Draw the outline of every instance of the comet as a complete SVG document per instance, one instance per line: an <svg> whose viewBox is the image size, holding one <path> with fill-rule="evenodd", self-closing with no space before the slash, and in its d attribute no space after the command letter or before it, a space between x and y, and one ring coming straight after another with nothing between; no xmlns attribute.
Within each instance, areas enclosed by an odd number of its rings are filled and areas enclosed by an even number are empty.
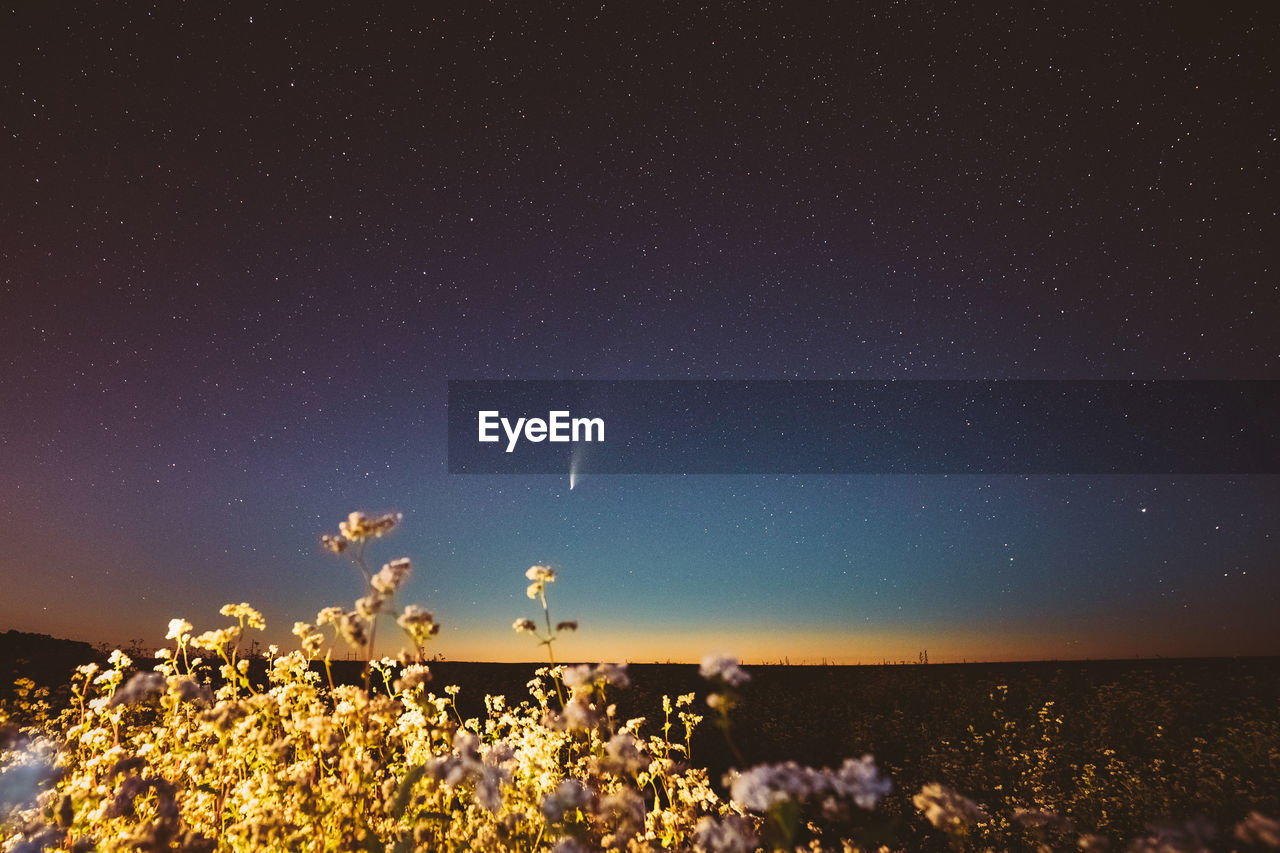
<svg viewBox="0 0 1280 853"><path fill-rule="evenodd" d="M579 472L582 462L584 451L582 447L579 446L574 448L570 458L569 473L569 488L571 492L575 488Z"/></svg>

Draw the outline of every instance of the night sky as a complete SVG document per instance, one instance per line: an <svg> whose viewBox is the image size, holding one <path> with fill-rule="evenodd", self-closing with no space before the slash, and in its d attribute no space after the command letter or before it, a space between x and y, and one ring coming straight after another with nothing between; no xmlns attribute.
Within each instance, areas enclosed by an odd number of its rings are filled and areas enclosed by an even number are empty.
<svg viewBox="0 0 1280 853"><path fill-rule="evenodd" d="M291 645L289 626L361 594L355 573L318 544L352 509L404 512L403 527L369 551L374 564L409 555L415 570L402 601L424 604L444 625L433 649L451 659L535 660L541 652L511 621L534 613L523 571L536 562L556 566L551 616L582 623L558 652L569 659L692 660L721 651L755 662L1005 659L1280 653L1280 478L1273 476L596 475L531 476L447 474L447 379L1280 379L1276 201L1278 13L1273 3L980 4L836 3L754 4L443 4L324 10L317 4L24 4L0 10L0 450L0 626L95 641L161 643L170 617L217 628L221 603L251 601L267 615L267 639Z"/></svg>

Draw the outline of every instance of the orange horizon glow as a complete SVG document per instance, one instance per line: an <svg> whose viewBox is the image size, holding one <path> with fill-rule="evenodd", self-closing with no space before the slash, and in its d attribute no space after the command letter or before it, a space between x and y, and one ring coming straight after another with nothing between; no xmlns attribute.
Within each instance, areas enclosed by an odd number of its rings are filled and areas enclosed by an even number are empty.
<svg viewBox="0 0 1280 853"><path fill-rule="evenodd" d="M604 630L598 627L561 635L554 647L556 662L616 662L696 664L709 654L734 656L747 665L860 665L917 663L926 651L929 663L1057 661L1147 658L1239 657L1242 639L1237 635L1217 642L1206 636L1120 625L1068 632L1059 626L1053 633L1031 626L997 630L960 626L951 627L916 625L874 630L807 628L778 624L747 630L735 625L694 628L671 624L660 628L616 627ZM90 620L67 613L0 614L0 632L10 629L101 645L125 648L133 644L149 650L163 646L167 620L134 609L138 631L121 636L117 614L104 607ZM425 657L457 662L546 663L545 650L532 638L501 627L446 627L443 633L424 650ZM283 653L298 647L296 639L279 628L283 621L267 615L268 631L250 633L241 648L256 639L260 651L275 643ZM377 645L374 657L393 656L401 649L400 638L388 631ZM1255 655L1279 654L1273 638L1257 637L1251 645ZM339 645L332 647L333 660L364 659L364 655Z"/></svg>

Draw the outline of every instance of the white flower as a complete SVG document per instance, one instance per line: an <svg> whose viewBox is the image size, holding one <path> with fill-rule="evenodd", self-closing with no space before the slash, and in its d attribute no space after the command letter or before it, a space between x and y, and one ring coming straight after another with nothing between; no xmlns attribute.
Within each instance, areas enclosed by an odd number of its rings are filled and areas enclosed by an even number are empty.
<svg viewBox="0 0 1280 853"><path fill-rule="evenodd" d="M892 783L889 778L881 776L872 756L868 754L859 759L846 758L839 770L829 776L835 793L853 800L856 805L865 810L871 810L875 808L879 800L892 791Z"/></svg>
<svg viewBox="0 0 1280 853"><path fill-rule="evenodd" d="M213 696L212 691L206 686L200 684L190 677L181 677L170 684L170 688L179 697L179 701L201 705L212 705Z"/></svg>
<svg viewBox="0 0 1280 853"><path fill-rule="evenodd" d="M386 600L376 591L373 595L361 597L355 601L355 612L363 619L370 621L374 619L381 610Z"/></svg>
<svg viewBox="0 0 1280 853"><path fill-rule="evenodd" d="M598 725L602 719L599 712L590 700L594 689L589 685L572 688L570 700L565 704L562 714L549 721L556 730L563 730L586 731Z"/></svg>
<svg viewBox="0 0 1280 853"><path fill-rule="evenodd" d="M527 579L542 584L554 582L556 578L555 570L549 567L540 565L536 565L529 568L526 573Z"/></svg>
<svg viewBox="0 0 1280 853"><path fill-rule="evenodd" d="M847 758L839 770L817 770L790 762L771 765L760 765L727 778L732 799L744 808L759 812L768 812L775 804L826 796L834 809L841 799L850 800L863 809L872 810L881 798L891 790L891 780L881 776L870 754L859 759Z"/></svg>
<svg viewBox="0 0 1280 853"><path fill-rule="evenodd" d="M409 635L418 646L425 646L440 630L440 625L434 621L433 614L418 605L411 604L406 606L397 620L398 625Z"/></svg>
<svg viewBox="0 0 1280 853"><path fill-rule="evenodd" d="M556 823L560 822L568 811L585 806L591 800L592 790L576 779L565 779L560 782L555 791L545 797L541 804L541 810L549 822Z"/></svg>
<svg viewBox="0 0 1280 853"><path fill-rule="evenodd" d="M594 667L584 664L566 668L563 673L562 680L565 686L572 688L597 684L608 684L620 687L628 687L630 683L626 665L622 664L603 663Z"/></svg>
<svg viewBox="0 0 1280 853"><path fill-rule="evenodd" d="M592 684L594 680L594 670L590 665L584 664L566 668L562 676L562 682L566 687L573 688ZM516 625L516 631L521 630L519 619Z"/></svg>
<svg viewBox="0 0 1280 853"><path fill-rule="evenodd" d="M52 740L43 736L29 737L21 734L4 752L5 765L0 775L0 809L7 811L15 807L19 810L35 803L42 790L47 790L57 777L57 746ZM21 845L7 849L22 849Z"/></svg>
<svg viewBox="0 0 1280 853"><path fill-rule="evenodd" d="M380 571L371 578L370 582L372 587L379 592L388 595L393 594L409 576L411 564L409 558L401 558L384 565Z"/></svg>
<svg viewBox="0 0 1280 853"><path fill-rule="evenodd" d="M758 840L745 819L737 814L730 814L718 823L714 818L705 816L700 819L694 832L694 841L698 849L714 853L749 853L757 849Z"/></svg>
<svg viewBox="0 0 1280 853"><path fill-rule="evenodd" d="M730 793L734 802L749 810L767 813L774 805L791 800L802 800L823 786L816 778L818 772L789 761L774 765L760 765L734 775L730 782Z"/></svg>
<svg viewBox="0 0 1280 853"><path fill-rule="evenodd" d="M110 700L109 707L114 707L120 705L135 705L162 691L167 683L164 678L159 672L150 671L136 673L122 686L116 690Z"/></svg>
<svg viewBox="0 0 1280 853"><path fill-rule="evenodd" d="M596 667L595 680L604 683L623 688L630 686L630 682L626 664L601 663Z"/></svg>
<svg viewBox="0 0 1280 853"><path fill-rule="evenodd" d="M265 622L260 612L246 602L236 604L229 603L222 606L219 612L223 615L238 619L241 623L260 630L265 629Z"/></svg>
<svg viewBox="0 0 1280 853"><path fill-rule="evenodd" d="M183 640L189 637L190 633L193 629L192 625L184 619L176 618L170 620L168 630L165 639L174 639Z"/></svg>
<svg viewBox="0 0 1280 853"><path fill-rule="evenodd" d="M394 686L398 691L409 692L430 681L432 677L428 667L420 664L413 664L404 668L401 672L401 677L395 681Z"/></svg>
<svg viewBox="0 0 1280 853"><path fill-rule="evenodd" d="M620 731L611 738L605 747L606 755L599 761L602 768L617 775L631 775L647 768L651 761L641 753L642 744L630 732Z"/></svg>
<svg viewBox="0 0 1280 853"><path fill-rule="evenodd" d="M484 808L492 813L497 813L503 805L502 790L503 785L511 779L511 771L504 768L492 765L485 765L475 785L475 794L477 802Z"/></svg>
<svg viewBox="0 0 1280 853"><path fill-rule="evenodd" d="M645 816L645 801L637 791L628 787L623 787L599 800L596 812L613 831L601 838L601 845L607 849L626 849L628 841L644 828Z"/></svg>
<svg viewBox="0 0 1280 853"><path fill-rule="evenodd" d="M365 513L357 511L349 514L347 521L339 523L339 528L341 535L350 541L355 542L374 537L380 537L394 528L402 518L402 514L396 513L385 514L376 518L369 518ZM331 547L336 553L341 550Z"/></svg>
<svg viewBox="0 0 1280 853"><path fill-rule="evenodd" d="M713 679L717 678L732 686L736 687L750 680L750 675L741 669L736 658L724 656L708 655L701 661L700 674L704 679Z"/></svg>

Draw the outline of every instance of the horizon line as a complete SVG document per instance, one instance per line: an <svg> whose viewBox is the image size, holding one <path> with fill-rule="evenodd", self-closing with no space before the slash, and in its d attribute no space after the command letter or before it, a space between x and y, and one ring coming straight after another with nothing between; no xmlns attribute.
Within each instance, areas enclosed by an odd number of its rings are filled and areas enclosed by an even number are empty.
<svg viewBox="0 0 1280 853"><path fill-rule="evenodd" d="M788 655L778 659L738 659L739 665L757 667L810 667L814 668L940 666L1066 663L1112 663L1142 661L1207 661L1280 659L1280 652L1272 653L1182 655L1136 654L1130 656L991 658L947 658L931 660L889 659L844 662L806 657L791 661ZM122 648L117 644L79 640L47 634L8 628L0 634L14 634L52 641L87 645L100 654L115 649L128 653L132 651L146 655L148 660L155 651L169 646ZM520 660L425 658L413 662L425 664L482 664L544 667L553 665L549 661L529 659ZM633 665L699 666L700 660L661 659L608 661L602 660L581 660L559 661L554 666L572 666L608 662ZM333 664L363 664L388 657L369 658L344 655L328 659ZM260 658L263 648L256 653L245 650L243 659L254 660ZM315 657L310 662L322 662L324 657Z"/></svg>

